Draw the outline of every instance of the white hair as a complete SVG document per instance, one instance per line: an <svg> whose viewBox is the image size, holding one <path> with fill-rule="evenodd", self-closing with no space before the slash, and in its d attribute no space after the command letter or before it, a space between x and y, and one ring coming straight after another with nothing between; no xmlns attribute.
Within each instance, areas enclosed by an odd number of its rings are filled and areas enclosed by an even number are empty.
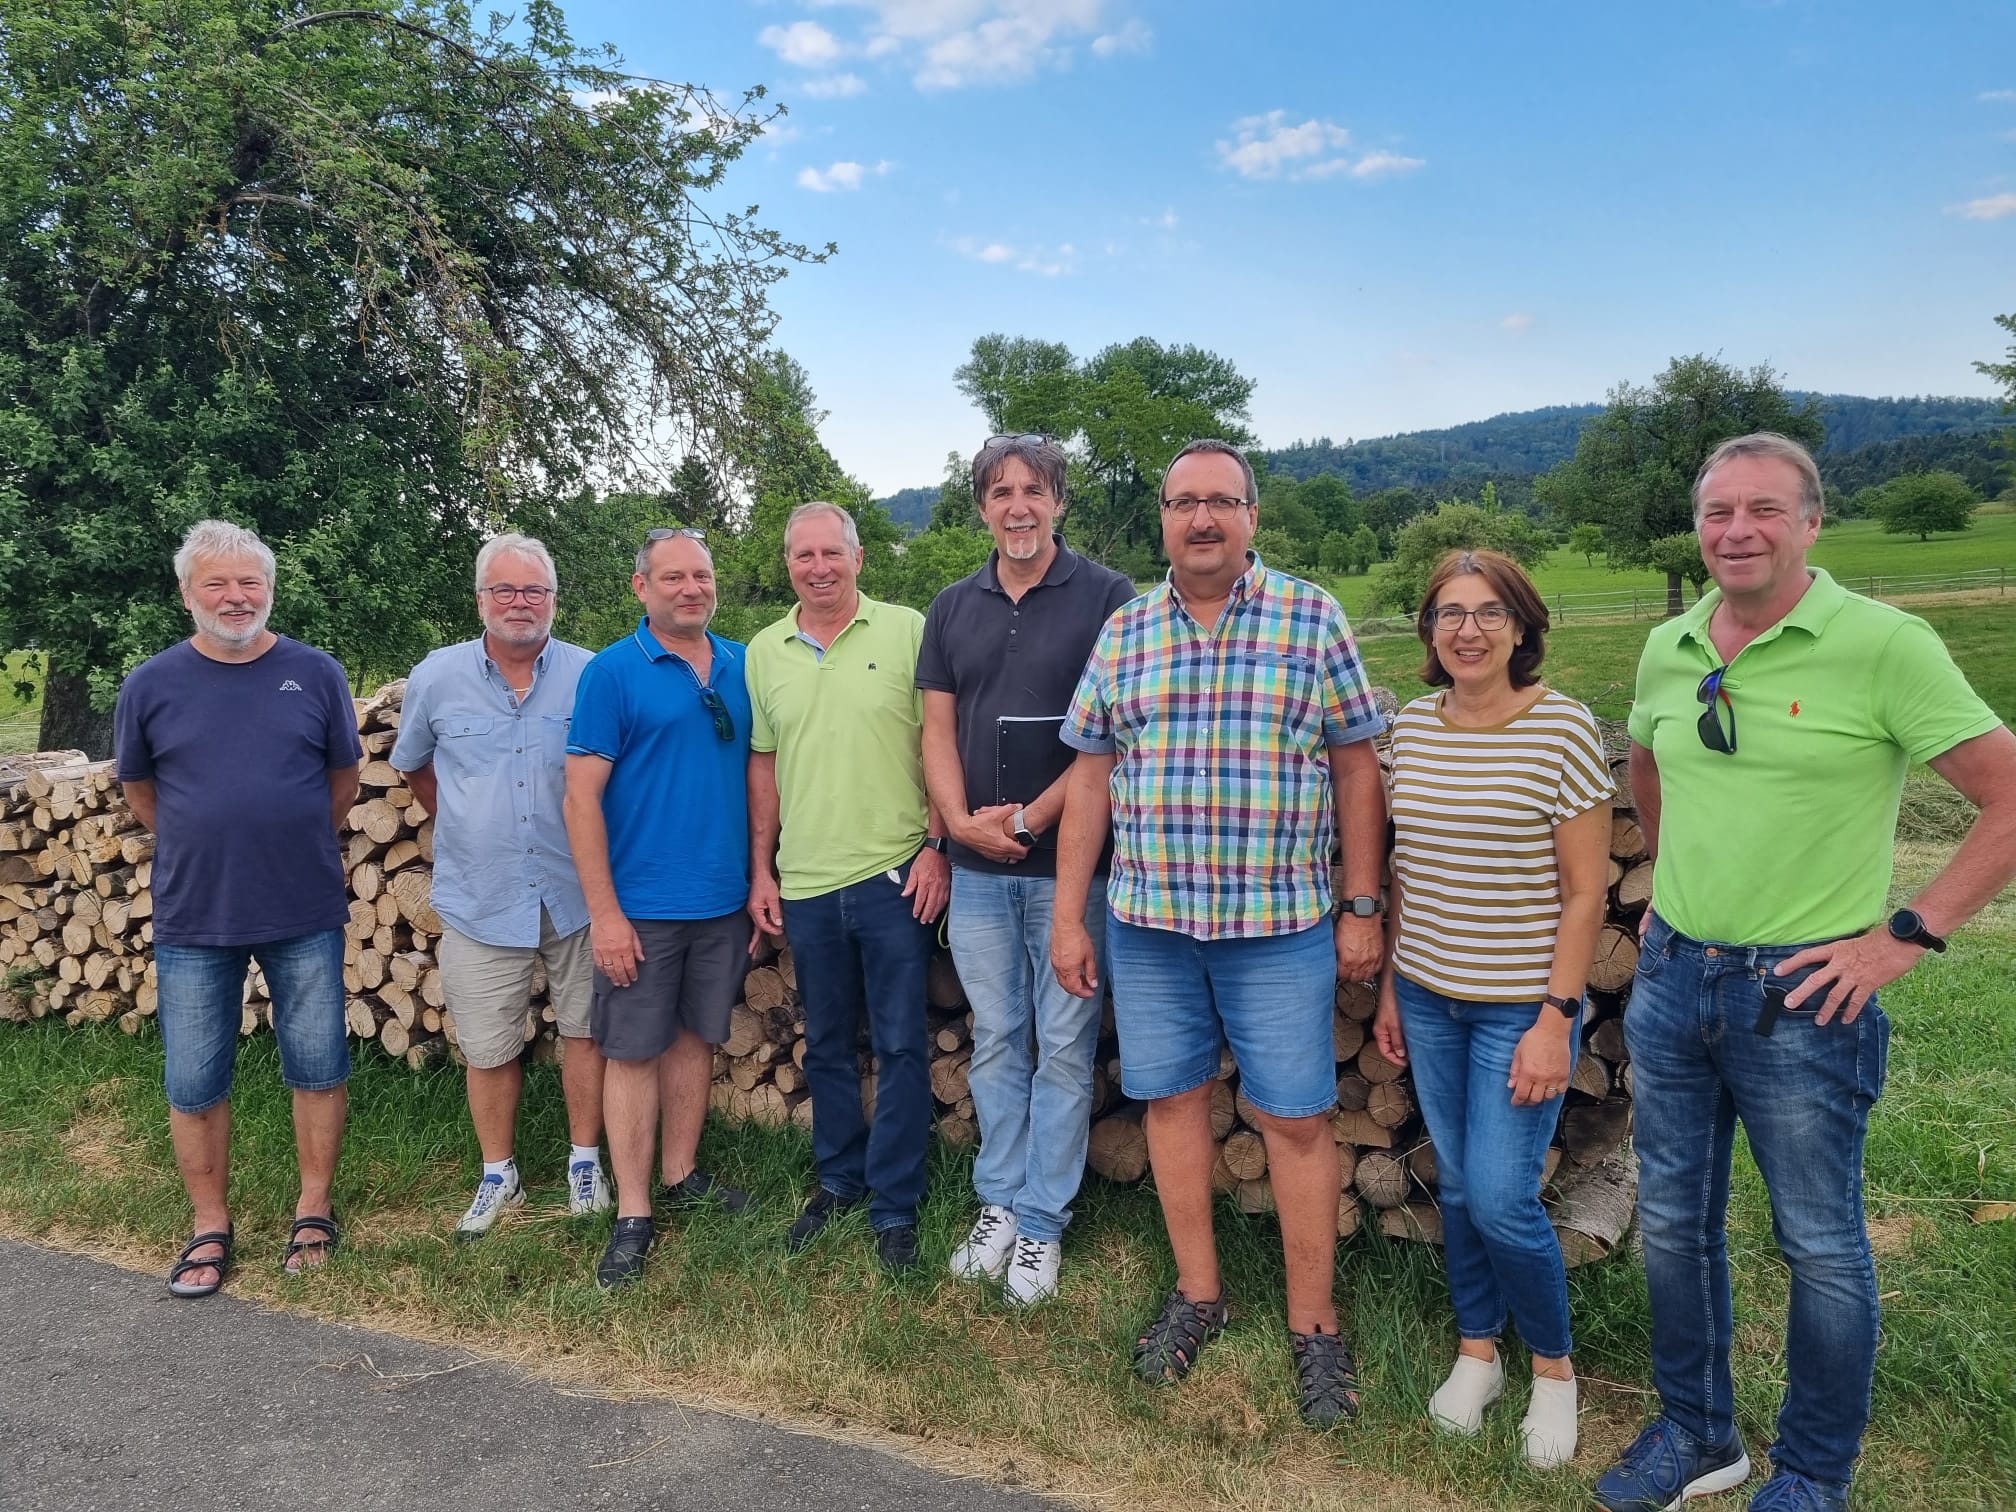
<svg viewBox="0 0 2016 1512"><path fill-rule="evenodd" d="M484 588L487 570L499 555L518 555L537 561L543 568L547 588L557 588L557 573L548 549L540 540L523 534L507 532L490 539L480 549L475 562L475 587L479 592Z"/></svg>
<svg viewBox="0 0 2016 1512"><path fill-rule="evenodd" d="M196 562L202 558L255 560L260 566L269 589L274 586L276 578L275 558L272 552L255 532L228 521L211 519L198 522L187 532L173 558L179 585L187 590Z"/></svg>
<svg viewBox="0 0 2016 1512"><path fill-rule="evenodd" d="M796 507L787 518L784 533L784 545L788 556L792 529L801 519L823 514L835 516L842 522L845 543L850 550L860 551L861 543L856 522L849 512L836 504L828 501L810 501Z"/></svg>
<svg viewBox="0 0 2016 1512"><path fill-rule="evenodd" d="M1793 467L1800 480L1800 513L1806 521L1821 517L1824 510L1824 491L1821 478L1811 452L1800 443L1776 432L1760 431L1725 440L1712 451L1698 470L1692 489L1692 503L1697 527L1702 515L1704 485L1712 472L1726 461L1748 456L1753 456L1784 461Z"/></svg>

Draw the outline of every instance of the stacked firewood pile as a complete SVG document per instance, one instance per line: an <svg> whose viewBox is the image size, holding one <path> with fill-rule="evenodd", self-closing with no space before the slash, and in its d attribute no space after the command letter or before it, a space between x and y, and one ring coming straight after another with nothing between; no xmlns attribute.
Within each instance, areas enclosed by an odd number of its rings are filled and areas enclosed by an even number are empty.
<svg viewBox="0 0 2016 1512"><path fill-rule="evenodd" d="M155 1011L150 882L153 841L124 806L110 767L67 752L0 761L0 1017L63 1016L71 1025L112 1021L138 1034ZM434 951L442 925L431 904L432 820L386 758L396 737L404 683L392 683L356 707L366 755L360 795L340 835L352 893L345 956L346 1016L351 1033L414 1067L460 1058ZM1631 1122L1630 1077L1620 1022L1637 955L1636 923L1649 898L1651 869L1637 823L1621 800L1613 825L1609 914L1592 969L1582 1048L1546 1173L1549 1208L1571 1264L1606 1255L1629 1225L1635 1186L1625 1142ZM1371 986L1340 983L1332 1022L1339 1105L1331 1120L1341 1162L1338 1232L1351 1235L1369 1215L1389 1236L1439 1240L1435 1158L1405 1070L1382 1055L1369 1032L1377 999ZM802 1004L789 945L755 958L716 1062L711 1104L728 1117L810 1126ZM949 955L934 958L927 988L932 1086L941 1136L964 1146L979 1137L968 1079L972 1018ZM1250 1213L1273 1211L1266 1147L1228 1051L1211 1090L1216 1186ZM1141 1105L1123 1098L1109 1004L1096 1065L1089 1166L1107 1180L1137 1182L1149 1171ZM543 981L537 978L523 1033L535 1059L559 1055ZM271 1005L256 967L245 984L241 1029L249 1035L271 1021ZM860 1053L861 1098L872 1111L878 1074L864 1036Z"/></svg>

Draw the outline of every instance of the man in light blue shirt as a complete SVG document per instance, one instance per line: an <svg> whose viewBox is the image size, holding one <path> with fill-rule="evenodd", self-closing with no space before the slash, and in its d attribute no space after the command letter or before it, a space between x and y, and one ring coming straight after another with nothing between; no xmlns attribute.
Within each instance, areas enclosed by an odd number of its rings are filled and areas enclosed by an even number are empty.
<svg viewBox="0 0 2016 1512"><path fill-rule="evenodd" d="M457 1239L478 1239L525 1196L513 1152L535 962L542 962L563 1051L562 1078L572 1145L567 1174L569 1212L595 1212L612 1205L600 1158L604 1062L589 1029L592 976L587 907L570 853L563 812L567 741L577 684L591 652L550 636L557 590L551 556L536 538L507 533L487 542L478 557L475 582L484 635L431 653L409 676L392 760L435 821L432 903L444 926L438 952L446 1001L467 1066L468 1099L485 1166L474 1198L457 1227Z"/></svg>

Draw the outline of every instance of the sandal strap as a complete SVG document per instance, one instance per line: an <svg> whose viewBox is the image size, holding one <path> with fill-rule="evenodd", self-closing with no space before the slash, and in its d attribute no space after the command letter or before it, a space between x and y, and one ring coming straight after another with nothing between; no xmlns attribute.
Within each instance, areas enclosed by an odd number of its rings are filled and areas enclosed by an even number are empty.
<svg viewBox="0 0 2016 1512"><path fill-rule="evenodd" d="M178 1263L189 1261L193 1251L207 1245L218 1245L224 1253L216 1259L193 1261L196 1266L214 1265L230 1259L233 1248L235 1229L194 1234L181 1251Z"/></svg>
<svg viewBox="0 0 2016 1512"><path fill-rule="evenodd" d="M285 1253L289 1258L305 1249L318 1248L333 1252L340 1238L340 1231L333 1216L307 1215L294 1220ZM319 1234L323 1237L301 1238L304 1231Z"/></svg>
<svg viewBox="0 0 2016 1512"><path fill-rule="evenodd" d="M1330 1421L1338 1417L1355 1418L1359 1410L1359 1383L1353 1357L1340 1335L1322 1333L1292 1334L1302 1409L1305 1416L1316 1415Z"/></svg>
<svg viewBox="0 0 2016 1512"><path fill-rule="evenodd" d="M1137 1340L1135 1351L1137 1368L1150 1367L1164 1379L1180 1379L1194 1364L1204 1345L1224 1327L1229 1315L1224 1293L1209 1303L1194 1302L1178 1290L1171 1293L1159 1316Z"/></svg>

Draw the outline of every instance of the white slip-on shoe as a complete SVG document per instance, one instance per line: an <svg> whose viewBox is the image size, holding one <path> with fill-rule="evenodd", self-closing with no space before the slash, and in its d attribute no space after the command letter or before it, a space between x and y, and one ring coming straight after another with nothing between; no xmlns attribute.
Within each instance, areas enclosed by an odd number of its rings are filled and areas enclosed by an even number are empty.
<svg viewBox="0 0 2016 1512"><path fill-rule="evenodd" d="M1048 1300L1056 1295L1061 1258L1061 1242L1036 1239L1020 1234L1016 1239L1013 1259L1007 1271L1004 1293L1009 1302L1022 1305L1031 1305Z"/></svg>
<svg viewBox="0 0 2016 1512"><path fill-rule="evenodd" d="M480 1182L472 1202L456 1226L455 1235L458 1241L466 1242L481 1238L489 1232L505 1209L522 1206L525 1200L523 1188L514 1168L508 1177L487 1174Z"/></svg>
<svg viewBox="0 0 2016 1512"><path fill-rule="evenodd" d="M1529 1466L1543 1470L1556 1468L1572 1460L1576 1451L1578 1432L1578 1393L1575 1378L1561 1380L1535 1375L1528 1410L1520 1426L1525 1459Z"/></svg>
<svg viewBox="0 0 2016 1512"><path fill-rule="evenodd" d="M613 1208L614 1202L611 1187L599 1162L581 1161L571 1164L568 1171L568 1211L571 1216L600 1213Z"/></svg>
<svg viewBox="0 0 2016 1512"><path fill-rule="evenodd" d="M1497 1400L1503 1391L1504 1375L1502 1360L1495 1352L1489 1362L1459 1354L1448 1377L1431 1397L1429 1407L1431 1417L1439 1428L1466 1436L1475 1435L1481 1427L1484 1409Z"/></svg>
<svg viewBox="0 0 2016 1512"><path fill-rule="evenodd" d="M952 1253L949 1267L953 1275L965 1279L999 1278L1007 1267L1017 1234L1017 1221L1011 1209L987 1203L983 1207L967 1238Z"/></svg>

